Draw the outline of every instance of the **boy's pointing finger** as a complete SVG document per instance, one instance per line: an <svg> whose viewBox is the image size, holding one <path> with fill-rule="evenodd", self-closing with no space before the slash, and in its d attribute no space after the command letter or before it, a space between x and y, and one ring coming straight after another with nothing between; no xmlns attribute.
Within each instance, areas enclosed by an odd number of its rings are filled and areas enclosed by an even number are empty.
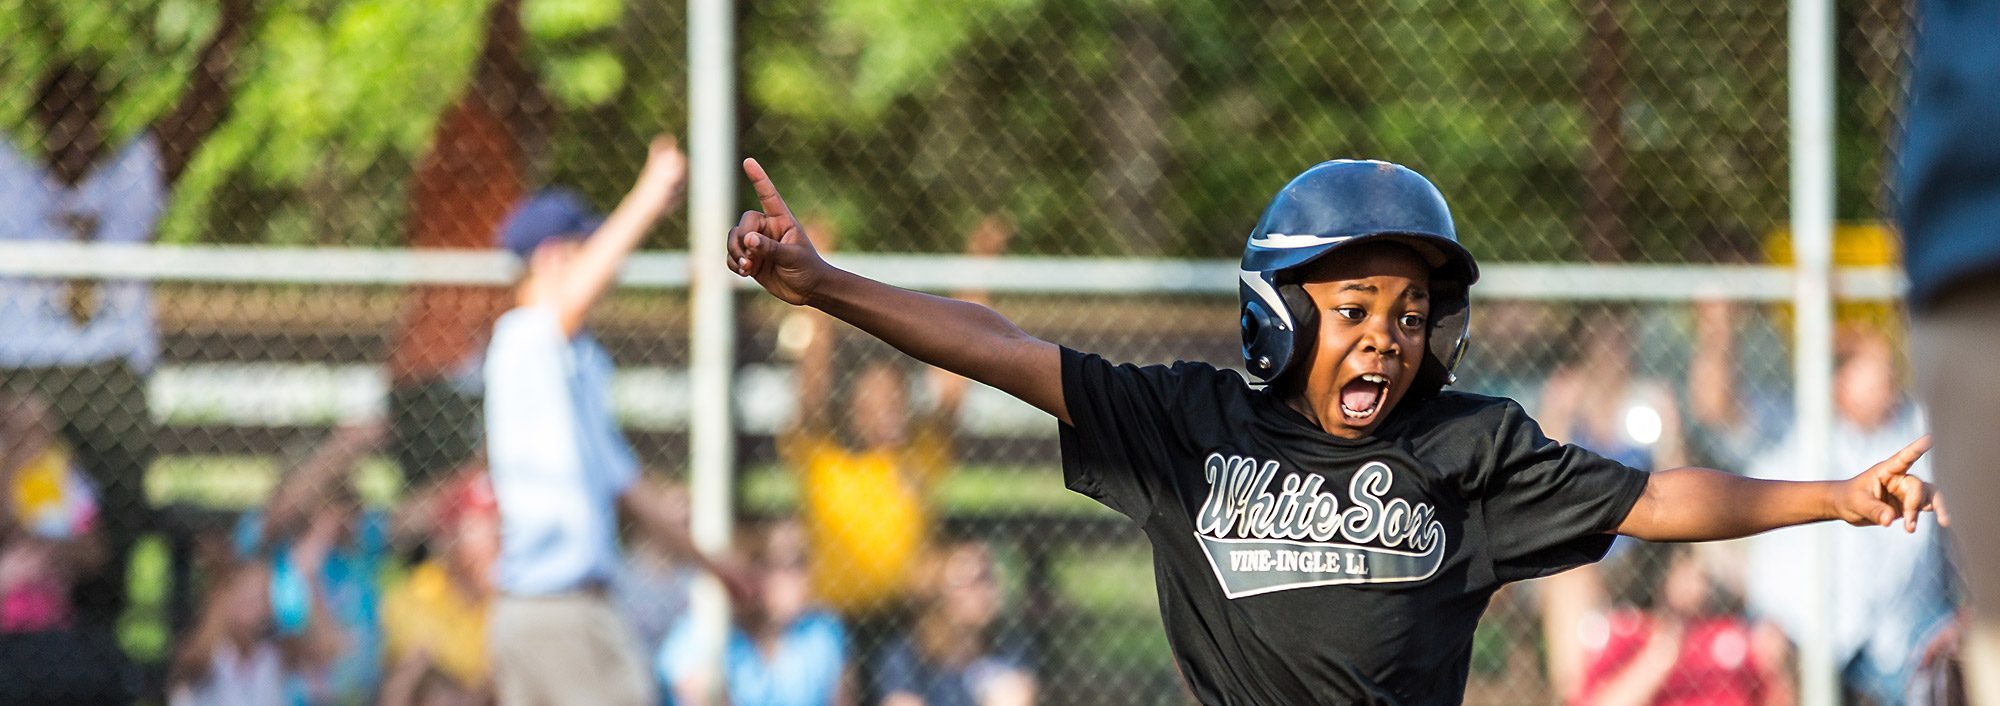
<svg viewBox="0 0 2000 706"><path fill-rule="evenodd" d="M771 216L789 218L792 214L768 174L754 158L746 158L743 164L743 168L753 187L765 212Z"/></svg>
<svg viewBox="0 0 2000 706"><path fill-rule="evenodd" d="M1895 457L1906 466L1913 464L1918 460L1931 448L1932 442L1931 436L1926 434L1899 450Z"/></svg>

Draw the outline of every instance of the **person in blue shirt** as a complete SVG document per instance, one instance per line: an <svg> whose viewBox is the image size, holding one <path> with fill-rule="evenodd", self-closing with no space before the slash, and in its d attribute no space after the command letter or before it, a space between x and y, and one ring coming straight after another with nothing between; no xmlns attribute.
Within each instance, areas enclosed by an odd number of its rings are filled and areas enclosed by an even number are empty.
<svg viewBox="0 0 2000 706"><path fill-rule="evenodd" d="M1952 495L1952 503L1972 510L1953 534L1973 616L1966 630L1966 673L1974 704L2000 705L2000 554L1974 544L2000 535L2000 480L1993 459L2000 458L2000 436L1992 433L1993 420L2000 417L2000 374L1993 369L1993 351L2000 348L2000 226L2000 142L1992 138L1993 125L2000 120L2000 56L1990 42L2000 22L2000 3L1978 0L1919 0L1916 5L1903 140L1896 169L1897 223L1905 242L1915 370L1937 444L1935 464L1940 485Z"/></svg>
<svg viewBox="0 0 2000 706"><path fill-rule="evenodd" d="M734 603L735 613L728 633L722 667L718 672L707 669L693 620L685 615L670 631L656 659L659 676L677 706L706 706L725 702L731 706L819 706L854 703L847 631L838 617L812 605L805 530L797 521L780 521L749 534L749 569L753 575L753 595Z"/></svg>
<svg viewBox="0 0 2000 706"><path fill-rule="evenodd" d="M639 179L610 217L599 219L574 192L544 191L523 202L501 228L500 242L526 265L515 289L517 306L497 320L484 367L488 465L500 509L501 541L488 634L497 698L503 706L534 704L654 705L656 691L636 640L607 595L619 562L618 511L629 512L640 528L712 569L693 549L685 527L649 493L633 492L640 467L614 419L610 397L611 357L582 326L589 309L610 286L619 266L661 216L678 207L687 161L672 138L656 138Z"/></svg>
<svg viewBox="0 0 2000 706"><path fill-rule="evenodd" d="M305 704L344 704L369 702L380 677L380 633L378 620L383 562L392 546L412 542L420 535L414 513L367 510L351 483L351 473L359 459L380 445L380 425L357 425L337 429L301 463L284 474L264 508L243 513L236 526L235 545L240 559L267 562L270 567L269 601L272 624L281 638L329 630L340 635L345 648L318 668L297 670L287 688ZM296 547L311 547L315 560L301 562ZM315 618L314 603L324 604L324 618ZM321 619L333 622L333 627L314 624Z"/></svg>
<svg viewBox="0 0 2000 706"><path fill-rule="evenodd" d="M961 541L946 545L939 552L926 582L924 605L910 633L890 646L875 680L885 706L1031 706L1036 701L1037 685L1029 650L1023 640L1007 638L995 624L1003 606L1002 589L990 549L980 541Z"/></svg>

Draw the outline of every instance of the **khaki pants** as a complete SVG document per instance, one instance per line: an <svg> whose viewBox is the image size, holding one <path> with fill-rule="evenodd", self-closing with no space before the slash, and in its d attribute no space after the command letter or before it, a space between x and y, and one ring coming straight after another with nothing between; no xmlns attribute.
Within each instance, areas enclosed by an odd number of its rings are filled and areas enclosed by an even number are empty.
<svg viewBox="0 0 2000 706"><path fill-rule="evenodd" d="M1974 615L1966 636L1964 669L1974 705L2000 706L2000 556L1990 543L2000 536L2000 273L1985 276L1987 281L1946 293L1931 309L1914 317L1914 365L1935 438L1931 461L1952 520L1951 530Z"/></svg>
<svg viewBox="0 0 2000 706"><path fill-rule="evenodd" d="M500 596L493 605L487 634L497 697L500 706L655 706L658 702L653 678L640 654L640 645L606 598L594 594L578 593L553 596L528 597Z"/></svg>

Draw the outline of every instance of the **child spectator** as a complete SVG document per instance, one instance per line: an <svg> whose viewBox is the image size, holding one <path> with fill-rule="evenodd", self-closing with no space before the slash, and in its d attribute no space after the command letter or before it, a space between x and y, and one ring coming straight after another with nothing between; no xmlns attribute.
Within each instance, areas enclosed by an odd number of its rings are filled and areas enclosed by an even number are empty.
<svg viewBox="0 0 2000 706"><path fill-rule="evenodd" d="M981 542L960 542L944 548L930 579L925 604L910 634L890 647L877 679L884 706L1029 706L1035 702L1037 685L1024 644L996 639L995 621L1002 606L1001 588L990 550Z"/></svg>
<svg viewBox="0 0 2000 706"><path fill-rule="evenodd" d="M0 396L0 633L36 632L62 629L72 626L71 588L79 578L92 574L104 564L104 547L97 533L99 507L91 485L74 466L71 452L58 435L58 425L44 402L34 396Z"/></svg>
<svg viewBox="0 0 2000 706"><path fill-rule="evenodd" d="M316 581L306 580L306 608L313 616L307 629L287 639L276 635L270 609L273 588L282 586L285 579L264 562L244 561L224 567L217 573L208 601L193 631L181 640L168 673L168 706L269 706L306 703L297 674L322 668L333 660L345 642L334 622L324 617L323 594ZM318 537L301 540L287 557L294 569L310 577L326 558L332 536L323 533Z"/></svg>
<svg viewBox="0 0 2000 706"><path fill-rule="evenodd" d="M840 620L831 614L811 607L806 541L802 527L787 520L749 534L749 561L754 583L753 595L734 604L735 614L727 638L719 685L711 681L717 677L701 669L704 662L691 619L678 622L661 648L656 665L675 703L685 706L725 703L731 706L822 706L853 703L846 634ZM721 686L721 701L709 698Z"/></svg>
<svg viewBox="0 0 2000 706"><path fill-rule="evenodd" d="M286 660L272 635L268 606L269 568L259 563L243 562L219 575L195 630L182 640L169 675L170 706L210 706L290 703Z"/></svg>
<svg viewBox="0 0 2000 706"><path fill-rule="evenodd" d="M356 703L373 699L382 675L381 572L394 547L413 547L424 538L432 518L436 489L406 500L393 511L367 510L350 478L360 459L380 446L385 433L380 423L339 428L301 464L284 474L264 510L245 513L236 527L237 552L241 558L267 561L275 575L270 607L279 635L292 637L313 629L306 600L309 584L324 594L325 613L346 641L337 658L318 671L299 674L308 703ZM293 564L294 545L308 540L327 544L326 557L308 570Z"/></svg>
<svg viewBox="0 0 2000 706"><path fill-rule="evenodd" d="M0 393L0 703L123 703L134 697L136 676L107 628L78 622L72 594L78 583L97 574L106 564L106 547L100 535L97 496L59 433L60 425L41 397Z"/></svg>
<svg viewBox="0 0 2000 706"><path fill-rule="evenodd" d="M406 579L384 595L382 613L384 666L405 678L385 678L383 702L391 701L390 691L405 691L409 703L424 703L426 698L449 701L491 699L491 681L485 641L487 617L493 590L491 575L499 544L498 506L484 469L473 467L446 481L429 545L435 550L430 558L411 568Z"/></svg>
<svg viewBox="0 0 2000 706"><path fill-rule="evenodd" d="M1645 544L1624 557L1634 579L1627 593L1638 610L1624 610L1587 620L1582 631L1586 670L1573 704L1595 706L1784 706L1794 702L1786 677L1787 651L1783 637L1769 626L1755 626L1740 615L1722 613L1700 560L1689 545Z"/></svg>

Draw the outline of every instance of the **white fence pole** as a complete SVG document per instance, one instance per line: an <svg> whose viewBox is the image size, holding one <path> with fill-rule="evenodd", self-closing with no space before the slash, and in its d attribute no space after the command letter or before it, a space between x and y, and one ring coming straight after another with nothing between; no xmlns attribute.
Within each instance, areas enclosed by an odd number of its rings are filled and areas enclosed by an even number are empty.
<svg viewBox="0 0 2000 706"><path fill-rule="evenodd" d="M1817 478L1831 475L1830 450L1832 419L1832 239L1834 206L1833 21L1831 0L1791 0L1789 23L1789 89L1791 184L1790 218L1795 258L1795 431L1799 444L1796 462ZM1811 626L1801 638L1801 703L1805 706L1835 706L1839 700L1838 675L1832 646L1834 601L1830 594L1840 588L1832 578L1832 549L1825 530L1812 531L1803 595Z"/></svg>
<svg viewBox="0 0 2000 706"><path fill-rule="evenodd" d="M690 190L688 199L690 228L688 269L691 307L690 398L692 408L706 412L690 415L690 481L692 538L701 551L714 553L728 550L733 520L730 492L734 462L733 405L730 397L735 327L731 274L725 268L725 232L734 223L735 187L738 183L733 52L733 9L731 0L688 0L688 47ZM694 625L714 668L705 672L719 675L728 613L727 598L716 581L703 580L692 597Z"/></svg>

